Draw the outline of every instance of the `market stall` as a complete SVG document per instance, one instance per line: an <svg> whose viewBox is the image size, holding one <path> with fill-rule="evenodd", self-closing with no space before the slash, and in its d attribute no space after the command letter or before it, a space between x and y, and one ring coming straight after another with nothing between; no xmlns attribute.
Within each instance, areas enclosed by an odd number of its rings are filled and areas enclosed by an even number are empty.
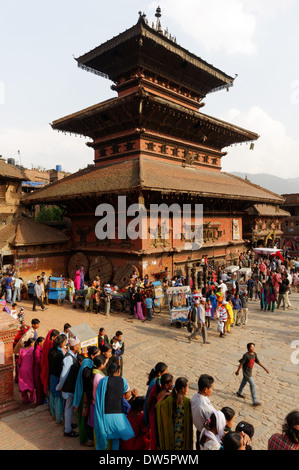
<svg viewBox="0 0 299 470"><path fill-rule="evenodd" d="M238 267L240 266L232 265L227 267L226 266L225 271L230 279L232 279L234 274L238 272L240 268Z"/></svg>
<svg viewBox="0 0 299 470"><path fill-rule="evenodd" d="M64 280L61 278L50 277L47 295L49 301L53 300L57 302L58 306L59 305L63 304L68 294L68 290L65 286Z"/></svg>
<svg viewBox="0 0 299 470"><path fill-rule="evenodd" d="M257 259L260 255L264 255L272 257L276 256L280 258L283 262L284 260L282 254L282 250L275 248L266 248L262 247L260 248L253 248L253 250Z"/></svg>
<svg viewBox="0 0 299 470"><path fill-rule="evenodd" d="M191 306L191 291L190 286L179 286L177 287L171 287L167 289L167 295L169 311L171 323L176 322L188 322L189 318L189 314Z"/></svg>

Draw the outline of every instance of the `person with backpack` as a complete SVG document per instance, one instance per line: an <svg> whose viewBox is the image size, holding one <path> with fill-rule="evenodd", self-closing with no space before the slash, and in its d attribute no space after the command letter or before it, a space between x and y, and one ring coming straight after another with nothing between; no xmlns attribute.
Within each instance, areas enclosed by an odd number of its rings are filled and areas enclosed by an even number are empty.
<svg viewBox="0 0 299 470"><path fill-rule="evenodd" d="M80 350L81 344L79 339L75 337L71 337L68 342L69 346L69 350L67 352L64 356L62 363L62 370L60 375L59 382L56 387L57 390L62 392L62 396L65 401L64 412L64 436L69 437L78 437L79 435L77 432L73 431L72 423L73 409L73 400L77 376L80 366L77 356Z"/></svg>

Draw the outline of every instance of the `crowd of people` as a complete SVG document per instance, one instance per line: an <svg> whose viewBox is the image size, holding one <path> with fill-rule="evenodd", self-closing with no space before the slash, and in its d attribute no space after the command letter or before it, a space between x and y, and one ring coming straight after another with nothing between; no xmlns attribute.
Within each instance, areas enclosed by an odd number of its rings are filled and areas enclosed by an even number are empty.
<svg viewBox="0 0 299 470"><path fill-rule="evenodd" d="M45 338L38 335L39 319L33 317L30 327L24 324L24 311L13 302L10 314L21 323L14 342L15 374L23 402L39 405L47 403L50 416L58 424L63 424L64 436L79 439L81 444L99 450L249 450L253 448L254 427L250 422L242 421L235 425L236 412L228 406L218 410L210 403L214 385L214 378L206 374L199 376L198 391L188 399L189 381L185 376L175 377L164 362L158 362L149 373L145 395L139 396L138 391L130 387L125 377L123 364L124 350L123 334L120 330L108 336L104 328L99 328L98 346L89 346L87 356L81 354L81 344L79 339L70 334L71 325L67 323L61 329L51 329ZM296 285L296 268L274 259L259 258L252 264L252 272L242 290L238 278L233 276L229 280L223 267L205 279L204 287L200 291L193 288L189 327L190 341L201 333L204 343L208 343L208 333L212 320L216 320L220 338L231 332L231 327L248 323L248 299L258 301L263 311L276 308L290 308L288 294ZM268 449L299 450L299 412L293 411L287 415L281 432L269 437ZM249 384L254 407L260 405L256 393L252 370L255 363L269 373L266 367L261 364L255 351L255 343L248 343L246 352L240 359L236 375L242 370L243 377L236 395L242 398L245 385ZM131 298L130 313L138 318L151 320L151 316L146 310L151 308L150 302L146 306L142 295L136 299L136 294L150 292L150 281L141 281L134 274L130 280ZM169 281L173 285L184 284L185 278L177 277ZM36 284L44 283L43 272ZM96 290L99 278L93 283Z"/></svg>
<svg viewBox="0 0 299 470"><path fill-rule="evenodd" d="M293 291L298 293L299 268L296 268L294 259L281 260L279 257L275 258L259 256L252 264L249 275L240 278L237 271L231 274L227 273L225 266L220 266L216 272L206 267L204 285L201 290L193 290L188 328L191 333L188 338L190 342L201 333L204 344L208 343L208 331L211 327L211 320L217 320L217 330L221 338L232 332L231 327L236 326L247 325L249 318L249 301L259 301L261 311L274 311L281 308L285 310L292 307L289 296ZM175 278L173 285L183 285L182 279ZM247 259L242 258L239 268Z"/></svg>
<svg viewBox="0 0 299 470"><path fill-rule="evenodd" d="M236 413L231 407L223 407L220 411L212 405L212 396L214 385L214 378L206 373L199 376L198 383L198 391L188 399L189 380L185 377L174 377L165 362L157 362L149 373L144 395L140 396L137 390L130 387L123 374L124 343L122 331L117 331L110 339L103 327L99 329L98 346L89 346L87 357L80 353L80 340L70 334L70 324L66 324L60 329L51 329L45 338L38 335L39 319L33 318L30 327L24 328L17 334L14 344L16 371L15 375L24 403L48 404L49 416L64 428L64 437L78 438L81 444L98 450L144 451L149 450L253 450L254 426L245 420L235 423ZM287 416L281 433L276 433L271 436L268 443L268 449L278 449L299 450L299 412L293 411ZM258 359L254 349L254 343L249 343L247 352L241 359L237 374L242 366L243 378L237 395L242 397L242 391L245 385L250 379L253 363L257 363L268 372Z"/></svg>

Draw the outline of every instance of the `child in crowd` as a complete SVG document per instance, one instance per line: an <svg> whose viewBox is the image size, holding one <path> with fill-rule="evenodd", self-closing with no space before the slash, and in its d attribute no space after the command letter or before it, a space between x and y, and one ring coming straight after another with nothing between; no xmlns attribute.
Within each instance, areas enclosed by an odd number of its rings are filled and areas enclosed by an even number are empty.
<svg viewBox="0 0 299 470"><path fill-rule="evenodd" d="M146 320L151 321L152 319L153 304L153 300L150 294L151 293L148 293L144 301L146 308Z"/></svg>
<svg viewBox="0 0 299 470"><path fill-rule="evenodd" d="M224 431L225 433L228 432L232 431L233 429L236 416L235 411L230 407L223 407L221 410L225 417L226 421L226 425Z"/></svg>
<svg viewBox="0 0 299 470"><path fill-rule="evenodd" d="M24 309L25 308L21 307L18 314L18 319L21 325L23 324L24 318Z"/></svg>
<svg viewBox="0 0 299 470"><path fill-rule="evenodd" d="M69 331L71 327L72 326L68 323L65 323L63 329L63 331L59 334L64 334L67 338L66 349L68 349L68 343L69 335Z"/></svg>
<svg viewBox="0 0 299 470"><path fill-rule="evenodd" d="M108 345L109 344L109 340L107 335L106 334L105 330L102 326L99 330L98 341L98 346L100 349L104 346Z"/></svg>
<svg viewBox="0 0 299 470"><path fill-rule="evenodd" d="M212 299L208 298L205 307L205 317L207 329L210 329L210 325L212 310L212 305L211 300Z"/></svg>
<svg viewBox="0 0 299 470"><path fill-rule="evenodd" d="M10 314L15 320L18 320L17 308L17 304L15 302L14 304L13 302L12 307Z"/></svg>
<svg viewBox="0 0 299 470"><path fill-rule="evenodd" d="M252 440L254 435L255 429L254 431L254 426L249 423L245 421L242 421L237 424L235 431L243 434L245 443L245 449L248 450L252 450Z"/></svg>
<svg viewBox="0 0 299 470"><path fill-rule="evenodd" d="M132 396L132 393L129 387L123 394L123 410L125 415L128 415L129 411L131 407L130 400Z"/></svg>
<svg viewBox="0 0 299 470"><path fill-rule="evenodd" d="M113 350L112 354L117 356L117 357L121 355L121 346L117 336L114 336L111 342L111 345Z"/></svg>

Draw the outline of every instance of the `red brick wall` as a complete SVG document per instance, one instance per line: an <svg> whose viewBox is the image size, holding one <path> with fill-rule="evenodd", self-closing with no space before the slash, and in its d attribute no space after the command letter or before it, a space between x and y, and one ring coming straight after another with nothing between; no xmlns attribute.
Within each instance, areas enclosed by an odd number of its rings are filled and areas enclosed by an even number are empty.
<svg viewBox="0 0 299 470"><path fill-rule="evenodd" d="M0 312L0 413L16 408L17 406L14 400L14 389L13 366L13 341L18 329L18 324L10 315L5 312Z"/></svg>
<svg viewBox="0 0 299 470"><path fill-rule="evenodd" d="M40 275L44 271L48 277L50 276L59 277L61 273L67 275L67 270L69 255L61 255L57 254L56 256L42 256L41 254L30 257L22 259L18 258L18 263L16 263L16 268L20 277L26 282L30 280L32 282L36 279L37 275Z"/></svg>

